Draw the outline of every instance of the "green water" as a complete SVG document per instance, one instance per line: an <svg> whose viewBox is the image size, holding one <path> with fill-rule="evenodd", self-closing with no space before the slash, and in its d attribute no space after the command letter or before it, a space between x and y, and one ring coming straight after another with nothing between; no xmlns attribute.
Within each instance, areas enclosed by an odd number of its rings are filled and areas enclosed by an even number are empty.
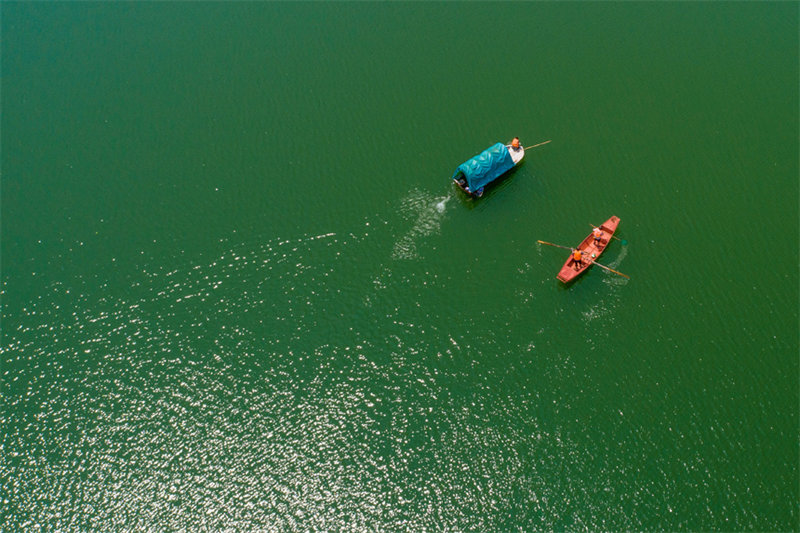
<svg viewBox="0 0 800 533"><path fill-rule="evenodd" d="M2 15L2 454L2 531L799 531L798 212L798 3L29 3L3 2ZM528 146L550 139L479 201L467 199L448 180L455 166L492 144L515 136ZM593 267L570 287L555 280L566 253L535 241L574 245L612 214L622 218L617 237L601 259L630 280Z"/></svg>

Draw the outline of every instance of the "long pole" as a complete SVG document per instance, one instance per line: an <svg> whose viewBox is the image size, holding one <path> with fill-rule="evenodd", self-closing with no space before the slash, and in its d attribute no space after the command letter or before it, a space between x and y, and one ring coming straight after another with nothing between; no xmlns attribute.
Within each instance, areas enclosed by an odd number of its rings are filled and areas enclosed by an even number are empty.
<svg viewBox="0 0 800 533"><path fill-rule="evenodd" d="M630 279L630 277L629 276L615 270L596 262L597 261L592 261L591 263L596 265L611 272L619 275L624 277L628 279Z"/></svg>
<svg viewBox="0 0 800 533"><path fill-rule="evenodd" d="M626 275L611 268L596 262L596 261L592 260L589 264L594 264L602 268L624 277L630 280L630 277ZM573 248L568 247L551 243L546 241L538 240L539 243L565 249L572 251Z"/></svg>
<svg viewBox="0 0 800 533"><path fill-rule="evenodd" d="M555 244L548 242L540 240L538 240L539 243L565 249L572 251L574 249L573 248Z"/></svg>
<svg viewBox="0 0 800 533"><path fill-rule="evenodd" d="M548 141L545 141L529 147L525 147L524 150L526 150L540 146L551 142L551 140L546 140Z"/></svg>

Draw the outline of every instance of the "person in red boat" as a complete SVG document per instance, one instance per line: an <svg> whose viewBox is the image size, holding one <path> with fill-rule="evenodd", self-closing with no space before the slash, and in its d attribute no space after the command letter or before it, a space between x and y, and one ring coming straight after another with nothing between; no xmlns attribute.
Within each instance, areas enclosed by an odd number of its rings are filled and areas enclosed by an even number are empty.
<svg viewBox="0 0 800 533"><path fill-rule="evenodd" d="M593 230L593 234L594 240L595 245L599 247L601 246L602 232L599 228L595 227Z"/></svg>
<svg viewBox="0 0 800 533"><path fill-rule="evenodd" d="M573 252L572 257L574 264L575 270L579 270L583 265L582 256L582 252L578 249L574 249Z"/></svg>

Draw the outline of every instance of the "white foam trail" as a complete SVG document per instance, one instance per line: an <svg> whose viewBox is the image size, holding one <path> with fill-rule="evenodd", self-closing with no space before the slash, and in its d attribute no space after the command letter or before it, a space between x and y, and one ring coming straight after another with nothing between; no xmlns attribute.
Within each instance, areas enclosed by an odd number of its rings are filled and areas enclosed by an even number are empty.
<svg viewBox="0 0 800 533"><path fill-rule="evenodd" d="M417 217L411 229L395 243L392 256L395 259L416 259L419 255L417 249L417 240L421 237L427 236L439 230L441 220L446 204L450 197L445 197L436 202L436 199L425 193L418 191L412 191L403 201L401 210Z"/></svg>
<svg viewBox="0 0 800 533"><path fill-rule="evenodd" d="M609 320L613 320L613 312L619 304L621 297L619 293L616 289L612 289L606 296L597 300L595 304L591 306L589 310L582 314L586 320L587 324L598 319ZM620 276L609 272L605 272L601 282L611 287L619 287L627 284L629 280ZM623 246L622 251L614 260L606 265L610 268L617 270L620 264L627 254L627 246Z"/></svg>
<svg viewBox="0 0 800 533"><path fill-rule="evenodd" d="M621 253L616 257L616 258L613 262L608 265L610 267L616 269L625 257L627 255L628 247L623 245Z"/></svg>

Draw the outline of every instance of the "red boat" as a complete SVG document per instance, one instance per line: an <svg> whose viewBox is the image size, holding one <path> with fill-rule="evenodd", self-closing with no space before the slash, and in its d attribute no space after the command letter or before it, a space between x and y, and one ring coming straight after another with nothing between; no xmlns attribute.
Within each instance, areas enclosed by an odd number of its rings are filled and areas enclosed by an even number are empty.
<svg viewBox="0 0 800 533"><path fill-rule="evenodd" d="M594 233L591 233L579 244L577 249L581 251L582 259L579 263L574 260L572 252L557 276L560 281L567 283L575 279L592 265L602 253L605 249L610 241L620 221L617 216L612 216L599 227L601 233L599 241L595 241Z"/></svg>

